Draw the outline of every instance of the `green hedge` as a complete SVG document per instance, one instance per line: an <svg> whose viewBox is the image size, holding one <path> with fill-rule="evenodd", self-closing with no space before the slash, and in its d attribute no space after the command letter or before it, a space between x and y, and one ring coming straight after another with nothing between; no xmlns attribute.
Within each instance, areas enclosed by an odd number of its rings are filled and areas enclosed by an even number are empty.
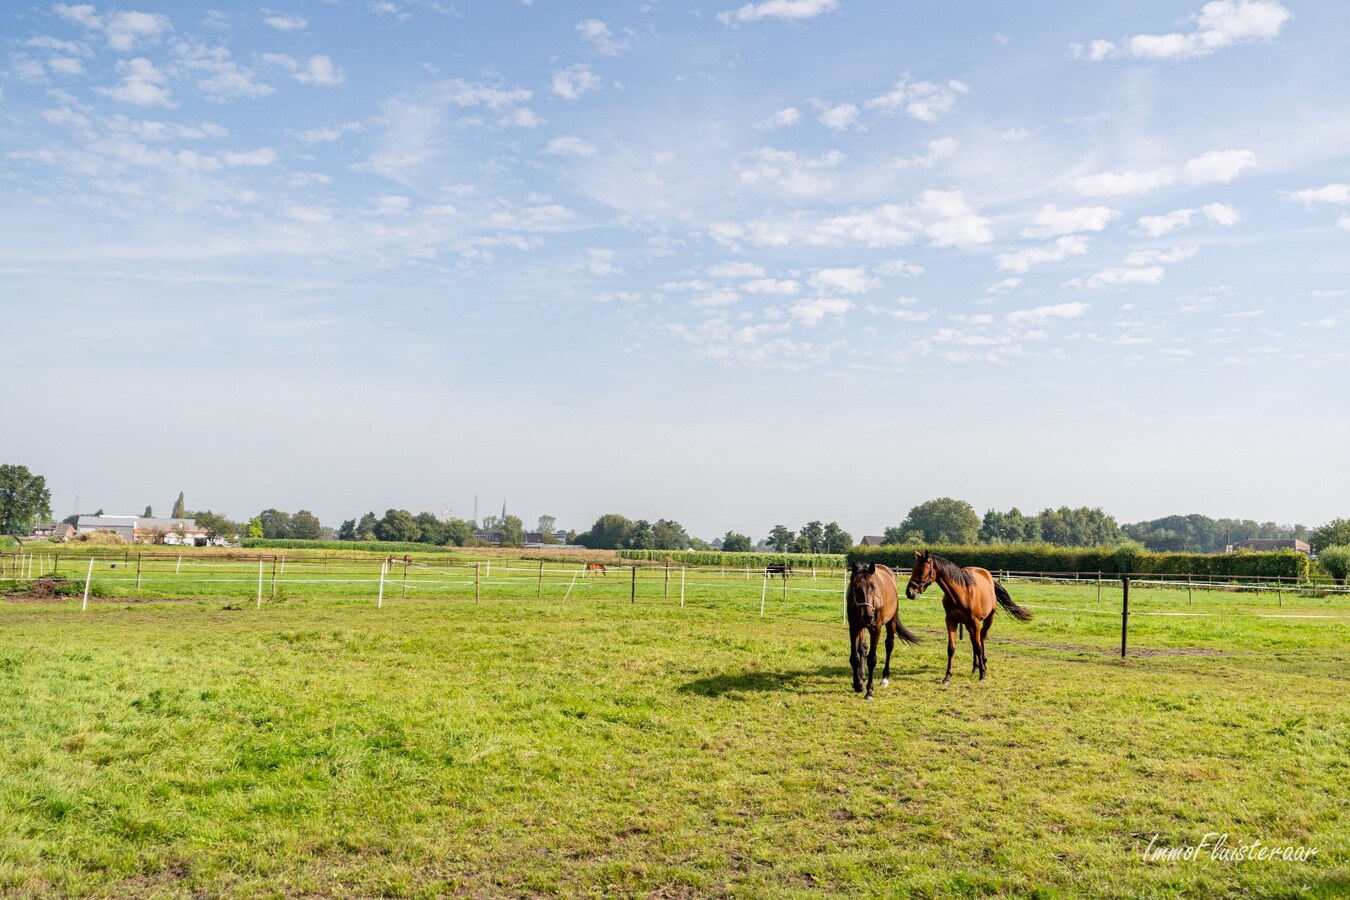
<svg viewBox="0 0 1350 900"><path fill-rule="evenodd" d="M1076 548L1050 545L1017 544L1011 545L940 546L926 547L891 545L876 547L855 547L848 555L848 561L873 561L905 570L912 568L916 550L928 549L962 566L978 566L994 571L1069 573L1118 575L1126 573L1206 576L1220 578L1279 577L1302 582L1309 577L1309 561L1307 555L1291 550L1264 552L1241 551L1231 554L1167 553L1148 551L1137 546L1109 548Z"/></svg>
<svg viewBox="0 0 1350 900"><path fill-rule="evenodd" d="M402 553L442 551L447 549L430 544L409 542L359 541L330 541L320 540L245 538L239 544L245 548L309 549L332 550L369 551L380 553Z"/></svg>
<svg viewBox="0 0 1350 900"><path fill-rule="evenodd" d="M620 558L636 560L664 561L668 559L673 563L689 565L724 566L734 568L761 568L769 564L787 563L794 567L836 569L846 567L847 557L843 554L818 554L753 552L747 553L712 551L620 550L616 553Z"/></svg>

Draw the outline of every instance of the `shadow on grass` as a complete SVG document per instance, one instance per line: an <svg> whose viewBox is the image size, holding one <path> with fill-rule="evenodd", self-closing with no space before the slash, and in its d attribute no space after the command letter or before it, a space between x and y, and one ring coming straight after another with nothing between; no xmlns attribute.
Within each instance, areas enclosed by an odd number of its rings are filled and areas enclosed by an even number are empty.
<svg viewBox="0 0 1350 900"><path fill-rule="evenodd" d="M798 693L835 692L840 690L851 691L851 670L845 665L828 665L814 668L790 671L751 671L716 675L691 681L677 688L682 693L714 697L738 693L787 691ZM892 663L891 678L918 674L922 669L908 671ZM879 684L882 666L878 665L875 676Z"/></svg>

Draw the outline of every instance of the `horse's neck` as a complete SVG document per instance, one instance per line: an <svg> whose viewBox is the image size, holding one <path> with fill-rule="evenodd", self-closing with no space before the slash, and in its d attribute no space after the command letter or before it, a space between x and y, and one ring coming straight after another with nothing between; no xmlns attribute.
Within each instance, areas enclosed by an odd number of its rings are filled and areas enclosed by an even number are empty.
<svg viewBox="0 0 1350 900"><path fill-rule="evenodd" d="M951 595L955 592L952 589L952 584L946 572L941 569L935 569L934 576L934 581L946 595Z"/></svg>

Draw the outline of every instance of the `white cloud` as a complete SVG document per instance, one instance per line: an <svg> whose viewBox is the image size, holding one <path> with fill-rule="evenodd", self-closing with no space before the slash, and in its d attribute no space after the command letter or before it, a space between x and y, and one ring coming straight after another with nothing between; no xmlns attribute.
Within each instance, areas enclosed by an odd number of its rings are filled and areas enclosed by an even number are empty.
<svg viewBox="0 0 1350 900"><path fill-rule="evenodd" d="M758 264L746 262L728 262L709 267L707 271L711 277L724 279L751 278L763 277L767 274L765 269Z"/></svg>
<svg viewBox="0 0 1350 900"><path fill-rule="evenodd" d="M797 301L789 307L789 314L795 319L805 325L817 325L824 321L827 316L841 316L853 309L854 302L846 298L818 298Z"/></svg>
<svg viewBox="0 0 1350 900"><path fill-rule="evenodd" d="M299 16L283 15L278 14L269 16L264 18L263 22L270 27L285 32L302 30L307 26L307 22L304 18Z"/></svg>
<svg viewBox="0 0 1350 900"><path fill-rule="evenodd" d="M578 22L576 30L581 38L592 45L600 54L607 56L616 56L629 47L633 38L632 32L628 32L623 40L617 39L607 24L599 19L589 19Z"/></svg>
<svg viewBox="0 0 1350 900"><path fill-rule="evenodd" d="M955 138L948 137L930 141L924 154L906 158L896 158L892 163L898 168L907 168L911 167L930 168L939 162L951 158L955 153L959 144Z"/></svg>
<svg viewBox="0 0 1350 900"><path fill-rule="evenodd" d="M843 103L833 106L818 104L820 112L817 120L832 130L842 131L860 127L858 119L859 110L856 105L849 103Z"/></svg>
<svg viewBox="0 0 1350 900"><path fill-rule="evenodd" d="M84 68L80 59L69 57L54 57L47 60L47 65L54 73L68 75L78 75L84 73Z"/></svg>
<svg viewBox="0 0 1350 900"><path fill-rule="evenodd" d="M1137 224L1144 235L1151 237L1158 237L1176 229L1190 225L1196 213L1195 209L1180 209L1161 215L1140 217Z"/></svg>
<svg viewBox="0 0 1350 900"><path fill-rule="evenodd" d="M891 260L876 266L874 270L877 274L886 277L902 276L907 277L915 277L924 273L926 269L920 265L910 263L904 260Z"/></svg>
<svg viewBox="0 0 1350 900"><path fill-rule="evenodd" d="M734 304L740 301L740 296L736 291L724 288L709 292L694 298L690 301L692 305L698 308L705 308L726 306Z"/></svg>
<svg viewBox="0 0 1350 900"><path fill-rule="evenodd" d="M357 122L350 122L340 126L311 129L301 132L297 135L302 142L310 144L332 142L339 139L344 133L363 130L363 126Z"/></svg>
<svg viewBox="0 0 1350 900"><path fill-rule="evenodd" d="M1118 46L1109 41L1093 41L1087 51L1074 45L1075 56L1095 62L1116 55L1153 59L1185 59L1206 56L1226 47L1276 38L1291 14L1278 0L1213 0L1202 7L1198 15L1193 16L1196 28L1188 32L1174 32L1160 35L1146 34L1135 35Z"/></svg>
<svg viewBox="0 0 1350 900"><path fill-rule="evenodd" d="M602 84L601 80L586 64L576 64L565 69L554 71L552 75L552 92L568 100L575 100L585 93L599 88Z"/></svg>
<svg viewBox="0 0 1350 900"><path fill-rule="evenodd" d="M1014 252L997 254L998 269L1020 273L1026 273L1032 266L1044 263L1061 261L1070 256L1084 255L1088 250L1089 239L1079 235L1067 235L1057 239L1053 244L1043 247L1029 248Z"/></svg>
<svg viewBox="0 0 1350 900"><path fill-rule="evenodd" d="M250 151L242 152L226 152L220 155L225 165L232 167L241 167L246 166L251 167L272 165L277 159L277 152L272 148L266 147Z"/></svg>
<svg viewBox="0 0 1350 900"><path fill-rule="evenodd" d="M844 267L822 268L810 275L808 279L810 286L819 292L839 292L851 294L867 293L879 284L879 280L868 275L865 267L848 268Z"/></svg>
<svg viewBox="0 0 1350 900"><path fill-rule="evenodd" d="M1339 216L1337 222L1337 227L1341 229L1350 230L1350 216Z"/></svg>
<svg viewBox="0 0 1350 900"><path fill-rule="evenodd" d="M1161 280L1165 271L1162 266L1152 266L1148 267L1116 267L1103 270L1090 276L1073 279L1067 283L1071 286L1084 287L1093 289L1114 286L1122 286L1134 284L1158 284Z"/></svg>
<svg viewBox="0 0 1350 900"><path fill-rule="evenodd" d="M1201 213L1217 225L1226 227L1231 226L1242 220L1242 215L1237 209L1229 205L1220 203L1212 203L1201 208Z"/></svg>
<svg viewBox="0 0 1350 900"><path fill-rule="evenodd" d="M765 294L772 295L795 295L801 290L801 283L791 279L783 279L761 278L744 283L741 288L748 293L759 295Z"/></svg>
<svg viewBox="0 0 1350 900"><path fill-rule="evenodd" d="M614 264L615 252L609 249L593 248L587 250L587 259L582 267L591 274L598 277L607 277L622 274L623 270Z"/></svg>
<svg viewBox="0 0 1350 900"><path fill-rule="evenodd" d="M1075 178L1074 188L1083 196L1107 196L1142 193L1170 184L1174 179L1173 173L1165 168L1142 172L1133 171L1109 172Z"/></svg>
<svg viewBox="0 0 1350 900"><path fill-rule="evenodd" d="M158 106L173 107L177 105L172 100L170 91L163 86L167 80L166 76L149 60L143 57L137 57L130 60L118 60L117 67L124 80L115 88L95 88L95 91L112 99L143 106Z"/></svg>
<svg viewBox="0 0 1350 900"><path fill-rule="evenodd" d="M832 11L838 7L840 0L766 0L758 3L748 3L736 10L719 13L717 17L723 24L730 25L754 22L770 18L785 20L804 20Z"/></svg>
<svg viewBox="0 0 1350 900"><path fill-rule="evenodd" d="M764 130L777 130L781 128L794 126L801 121L801 112L794 107L787 107L775 113L768 119L760 123L759 127Z"/></svg>
<svg viewBox="0 0 1350 900"><path fill-rule="evenodd" d="M340 69L335 67L329 57L325 55L310 56L303 68L295 72L292 76L298 82L321 87L336 86L345 82L345 73Z"/></svg>
<svg viewBox="0 0 1350 900"><path fill-rule="evenodd" d="M119 51L130 51L139 44L152 44L157 42L160 36L173 31L173 27L169 19L162 14L133 11L112 12L102 16L97 15L93 5L85 4L73 6L57 3L53 8L57 15L90 30L103 33L109 48Z"/></svg>
<svg viewBox="0 0 1350 900"><path fill-rule="evenodd" d="M1024 141L1031 135L1027 129L1016 127L1004 131L1001 135L1001 139L1009 143Z"/></svg>
<svg viewBox="0 0 1350 900"><path fill-rule="evenodd" d="M1016 277L1008 277L985 286L985 291L991 294L1000 293L1015 289L1023 284L1023 279Z"/></svg>
<svg viewBox="0 0 1350 900"><path fill-rule="evenodd" d="M775 184L794 194L816 194L828 188L834 183L830 179L821 177L821 173L835 168L843 161L844 155L836 151L830 151L820 157L810 160L803 160L794 152L764 148L754 154L754 164L740 170L741 182L750 186L765 183Z"/></svg>
<svg viewBox="0 0 1350 900"><path fill-rule="evenodd" d="M1192 258L1198 254L1198 248L1191 246L1178 246L1167 250L1153 249L1134 251L1128 254L1125 259L1126 266L1146 266L1158 264L1169 264Z"/></svg>
<svg viewBox="0 0 1350 900"><path fill-rule="evenodd" d="M1202 184L1215 182L1228 183L1235 179L1243 170L1256 166L1256 154L1249 150L1234 150L1230 151L1213 151L1187 161L1184 170L1186 179L1191 183Z"/></svg>
<svg viewBox="0 0 1350 900"><path fill-rule="evenodd" d="M193 72L203 73L205 77L196 85L213 103L242 98L256 98L269 95L276 90L269 85L257 81L253 70L240 66L230 58L230 52L222 47L211 47L198 43L176 40L173 46L181 67ZM264 54L263 60L275 63L277 58L290 60L288 57Z"/></svg>
<svg viewBox="0 0 1350 900"><path fill-rule="evenodd" d="M913 118L927 122L935 121L939 115L950 111L959 96L968 92L968 87L960 81L950 80L945 83L924 81L914 82L907 76L898 81L887 93L869 100L865 104L868 109L878 109L885 113L894 113L901 110Z"/></svg>
<svg viewBox="0 0 1350 900"><path fill-rule="evenodd" d="M565 155L587 157L596 155L597 151L594 146L579 138L571 136L564 136L551 139L543 152L552 155Z"/></svg>
<svg viewBox="0 0 1350 900"><path fill-rule="evenodd" d="M1026 237L1041 238L1087 231L1098 232L1102 231L1108 223L1119 215L1117 211L1105 206L1079 207L1068 209L1060 209L1056 204L1047 204L1033 217L1031 225L1021 233Z"/></svg>
<svg viewBox="0 0 1350 900"><path fill-rule="evenodd" d="M1350 204L1350 184L1332 183L1319 188L1312 188L1291 192L1285 195L1290 199L1301 201L1306 203L1323 202L1341 205Z"/></svg>
<svg viewBox="0 0 1350 900"><path fill-rule="evenodd" d="M969 207L961 191L926 190L920 195L916 208L921 230L931 241L934 246L952 246L963 248L990 242L993 238L989 220L979 215Z"/></svg>

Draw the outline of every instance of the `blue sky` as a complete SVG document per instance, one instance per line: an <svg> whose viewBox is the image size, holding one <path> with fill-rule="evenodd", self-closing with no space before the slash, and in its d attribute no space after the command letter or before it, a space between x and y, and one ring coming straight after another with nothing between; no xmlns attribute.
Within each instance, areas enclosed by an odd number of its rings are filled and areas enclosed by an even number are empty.
<svg viewBox="0 0 1350 900"><path fill-rule="evenodd" d="M0 14L0 290L11 379L0 456L48 476L57 511L166 509L175 496L243 518L266 506L313 509L325 523L393 506L472 515L472 501L582 529L602 512L677 519L703 538L820 518L874 534L924 499L949 494L985 508L1101 505L1124 522L1188 511L1317 524L1350 509L1346 340L1350 316L1350 9L1344 2L1150 0L1125 4L783 0L737 4L277 0L273 3L7 4Z"/></svg>

